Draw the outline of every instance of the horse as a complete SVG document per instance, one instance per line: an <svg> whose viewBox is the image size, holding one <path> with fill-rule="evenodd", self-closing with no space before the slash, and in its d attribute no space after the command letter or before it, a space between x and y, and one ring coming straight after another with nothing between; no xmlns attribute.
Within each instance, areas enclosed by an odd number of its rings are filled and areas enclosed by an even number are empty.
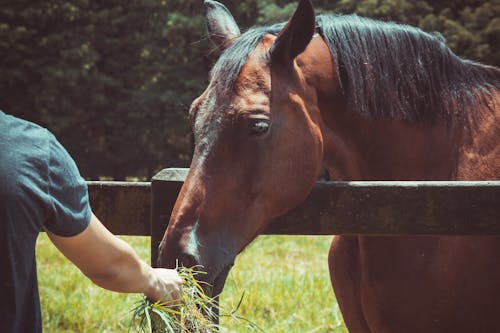
<svg viewBox="0 0 500 333"><path fill-rule="evenodd" d="M222 52L210 73L208 88L190 105L189 118L194 135L194 151L189 173L180 191L159 249L158 265L164 267L201 265L206 273L200 280L211 285L213 295L219 295L237 255L274 219L301 203L310 192L323 165L333 180L477 180L497 179L500 174L498 108L500 81L500 69L460 58L447 47L442 37L408 25L379 21L354 15L316 15L310 0L301 0L289 22L252 28L242 34L228 8L218 2L207 0L205 4L208 35ZM500 332L500 236L426 236L334 235L328 258L332 285L349 332L373 333L378 332Z"/></svg>

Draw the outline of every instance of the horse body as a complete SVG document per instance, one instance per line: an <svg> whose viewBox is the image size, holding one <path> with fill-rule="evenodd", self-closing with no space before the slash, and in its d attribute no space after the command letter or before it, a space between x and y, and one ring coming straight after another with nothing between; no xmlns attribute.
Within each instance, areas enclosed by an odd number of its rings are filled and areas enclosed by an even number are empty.
<svg viewBox="0 0 500 333"><path fill-rule="evenodd" d="M329 255L329 264L333 286L346 323L351 332L483 332L500 330L500 321L494 316L500 309L500 259L496 254L500 253L500 237L459 237L409 236L392 237L370 236L335 236ZM477 109L476 120L470 120L471 128L441 124L426 124L396 120L367 119L348 110L341 94L333 94L336 73L332 62L322 61L319 66L315 58L329 51L323 39L315 39L297 59L302 71L316 87L321 114L325 161L325 166L334 180L474 180L495 179L499 175L500 155L497 143L500 131L496 123L498 108L485 106ZM333 77L324 77L327 72Z"/></svg>
<svg viewBox="0 0 500 333"><path fill-rule="evenodd" d="M271 220L297 205L308 195L323 164L335 180L473 180L497 178L500 173L498 145L498 70L458 59L438 40L413 28L379 26L371 21L356 21L364 30L347 37L343 35L357 27L334 28L321 21L344 20L338 17L316 19L309 1L302 1L288 24L250 31L240 38L239 28L225 7L215 1L206 1L209 33L224 52L212 71L210 84L202 95L192 103L190 113L195 139L195 150L190 171L176 203L160 249L159 265L172 268L177 260L187 266L202 264L207 272L204 278L219 294L236 255L263 230ZM496 316L500 309L500 237L370 236L335 236L330 250L329 261L332 284L347 326L351 332L481 332L500 331L500 322ZM409 42L407 49L383 45L367 47L374 41L392 43ZM438 74L427 73L432 63L438 63ZM410 60L384 59L399 53ZM353 46L356 39L364 45L359 51Z"/></svg>

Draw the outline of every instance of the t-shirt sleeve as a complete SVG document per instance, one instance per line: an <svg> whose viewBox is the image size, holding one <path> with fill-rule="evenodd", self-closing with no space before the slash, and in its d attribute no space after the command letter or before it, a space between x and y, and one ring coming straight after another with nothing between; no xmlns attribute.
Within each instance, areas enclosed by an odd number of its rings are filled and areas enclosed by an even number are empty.
<svg viewBox="0 0 500 333"><path fill-rule="evenodd" d="M74 236L84 231L90 222L91 212L88 193L87 184L81 176L75 163L69 154L53 135L51 135L49 146L50 156L48 166L48 194L50 199L49 210L49 217L44 226L51 232L60 236Z"/></svg>

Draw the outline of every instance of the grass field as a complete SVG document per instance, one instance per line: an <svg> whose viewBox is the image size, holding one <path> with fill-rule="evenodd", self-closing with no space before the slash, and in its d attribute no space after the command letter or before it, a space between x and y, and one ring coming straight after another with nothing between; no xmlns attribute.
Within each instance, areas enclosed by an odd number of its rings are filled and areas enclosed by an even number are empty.
<svg viewBox="0 0 500 333"><path fill-rule="evenodd" d="M331 237L292 236L261 236L255 241L238 257L221 296L221 308L229 312L239 300L242 293L246 292L238 313L256 324L266 332L337 333L348 332L343 325L340 313L330 286L327 264L327 255ZM44 332L127 332L130 326L131 310L140 299L139 295L131 294L127 295L109 292L95 286L89 281L55 249L45 234L41 234L37 243L37 261ZM136 250L143 259L149 262L150 241L148 237L129 237L123 237ZM239 322L222 318L220 323L230 332L251 332L244 322Z"/></svg>

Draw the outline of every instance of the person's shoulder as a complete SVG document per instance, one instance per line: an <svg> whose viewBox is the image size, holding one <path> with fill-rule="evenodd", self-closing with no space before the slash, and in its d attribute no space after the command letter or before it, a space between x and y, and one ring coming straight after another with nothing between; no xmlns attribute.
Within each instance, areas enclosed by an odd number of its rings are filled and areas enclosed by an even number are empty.
<svg viewBox="0 0 500 333"><path fill-rule="evenodd" d="M49 151L51 138L51 134L47 129L32 122L25 120L0 112L0 149L2 152L0 159L0 166L9 166L13 164L18 167L22 165L29 165L38 166L46 161L49 157Z"/></svg>
<svg viewBox="0 0 500 333"><path fill-rule="evenodd" d="M3 198L17 198L17 202L28 193L34 193L37 197L42 196L46 193L47 185L48 167L50 155L50 132L46 129L34 123L0 112L0 182L3 186L0 190L0 196Z"/></svg>
<svg viewBox="0 0 500 333"><path fill-rule="evenodd" d="M61 164L72 168L76 168L73 160L67 151L54 135L47 129L39 125L29 121L6 114L0 111L0 147L2 152L2 156L0 162L0 167L5 166L11 167L14 165L26 165L34 167L40 166L44 166L50 169Z"/></svg>
<svg viewBox="0 0 500 333"><path fill-rule="evenodd" d="M28 145L36 149L41 149L46 151L48 142L49 142L51 134L46 128L32 122L10 115L3 113L5 112L0 111L0 137L2 138L1 142L5 145L12 145L12 148L20 148L24 145ZM1 147L7 150L8 147Z"/></svg>

